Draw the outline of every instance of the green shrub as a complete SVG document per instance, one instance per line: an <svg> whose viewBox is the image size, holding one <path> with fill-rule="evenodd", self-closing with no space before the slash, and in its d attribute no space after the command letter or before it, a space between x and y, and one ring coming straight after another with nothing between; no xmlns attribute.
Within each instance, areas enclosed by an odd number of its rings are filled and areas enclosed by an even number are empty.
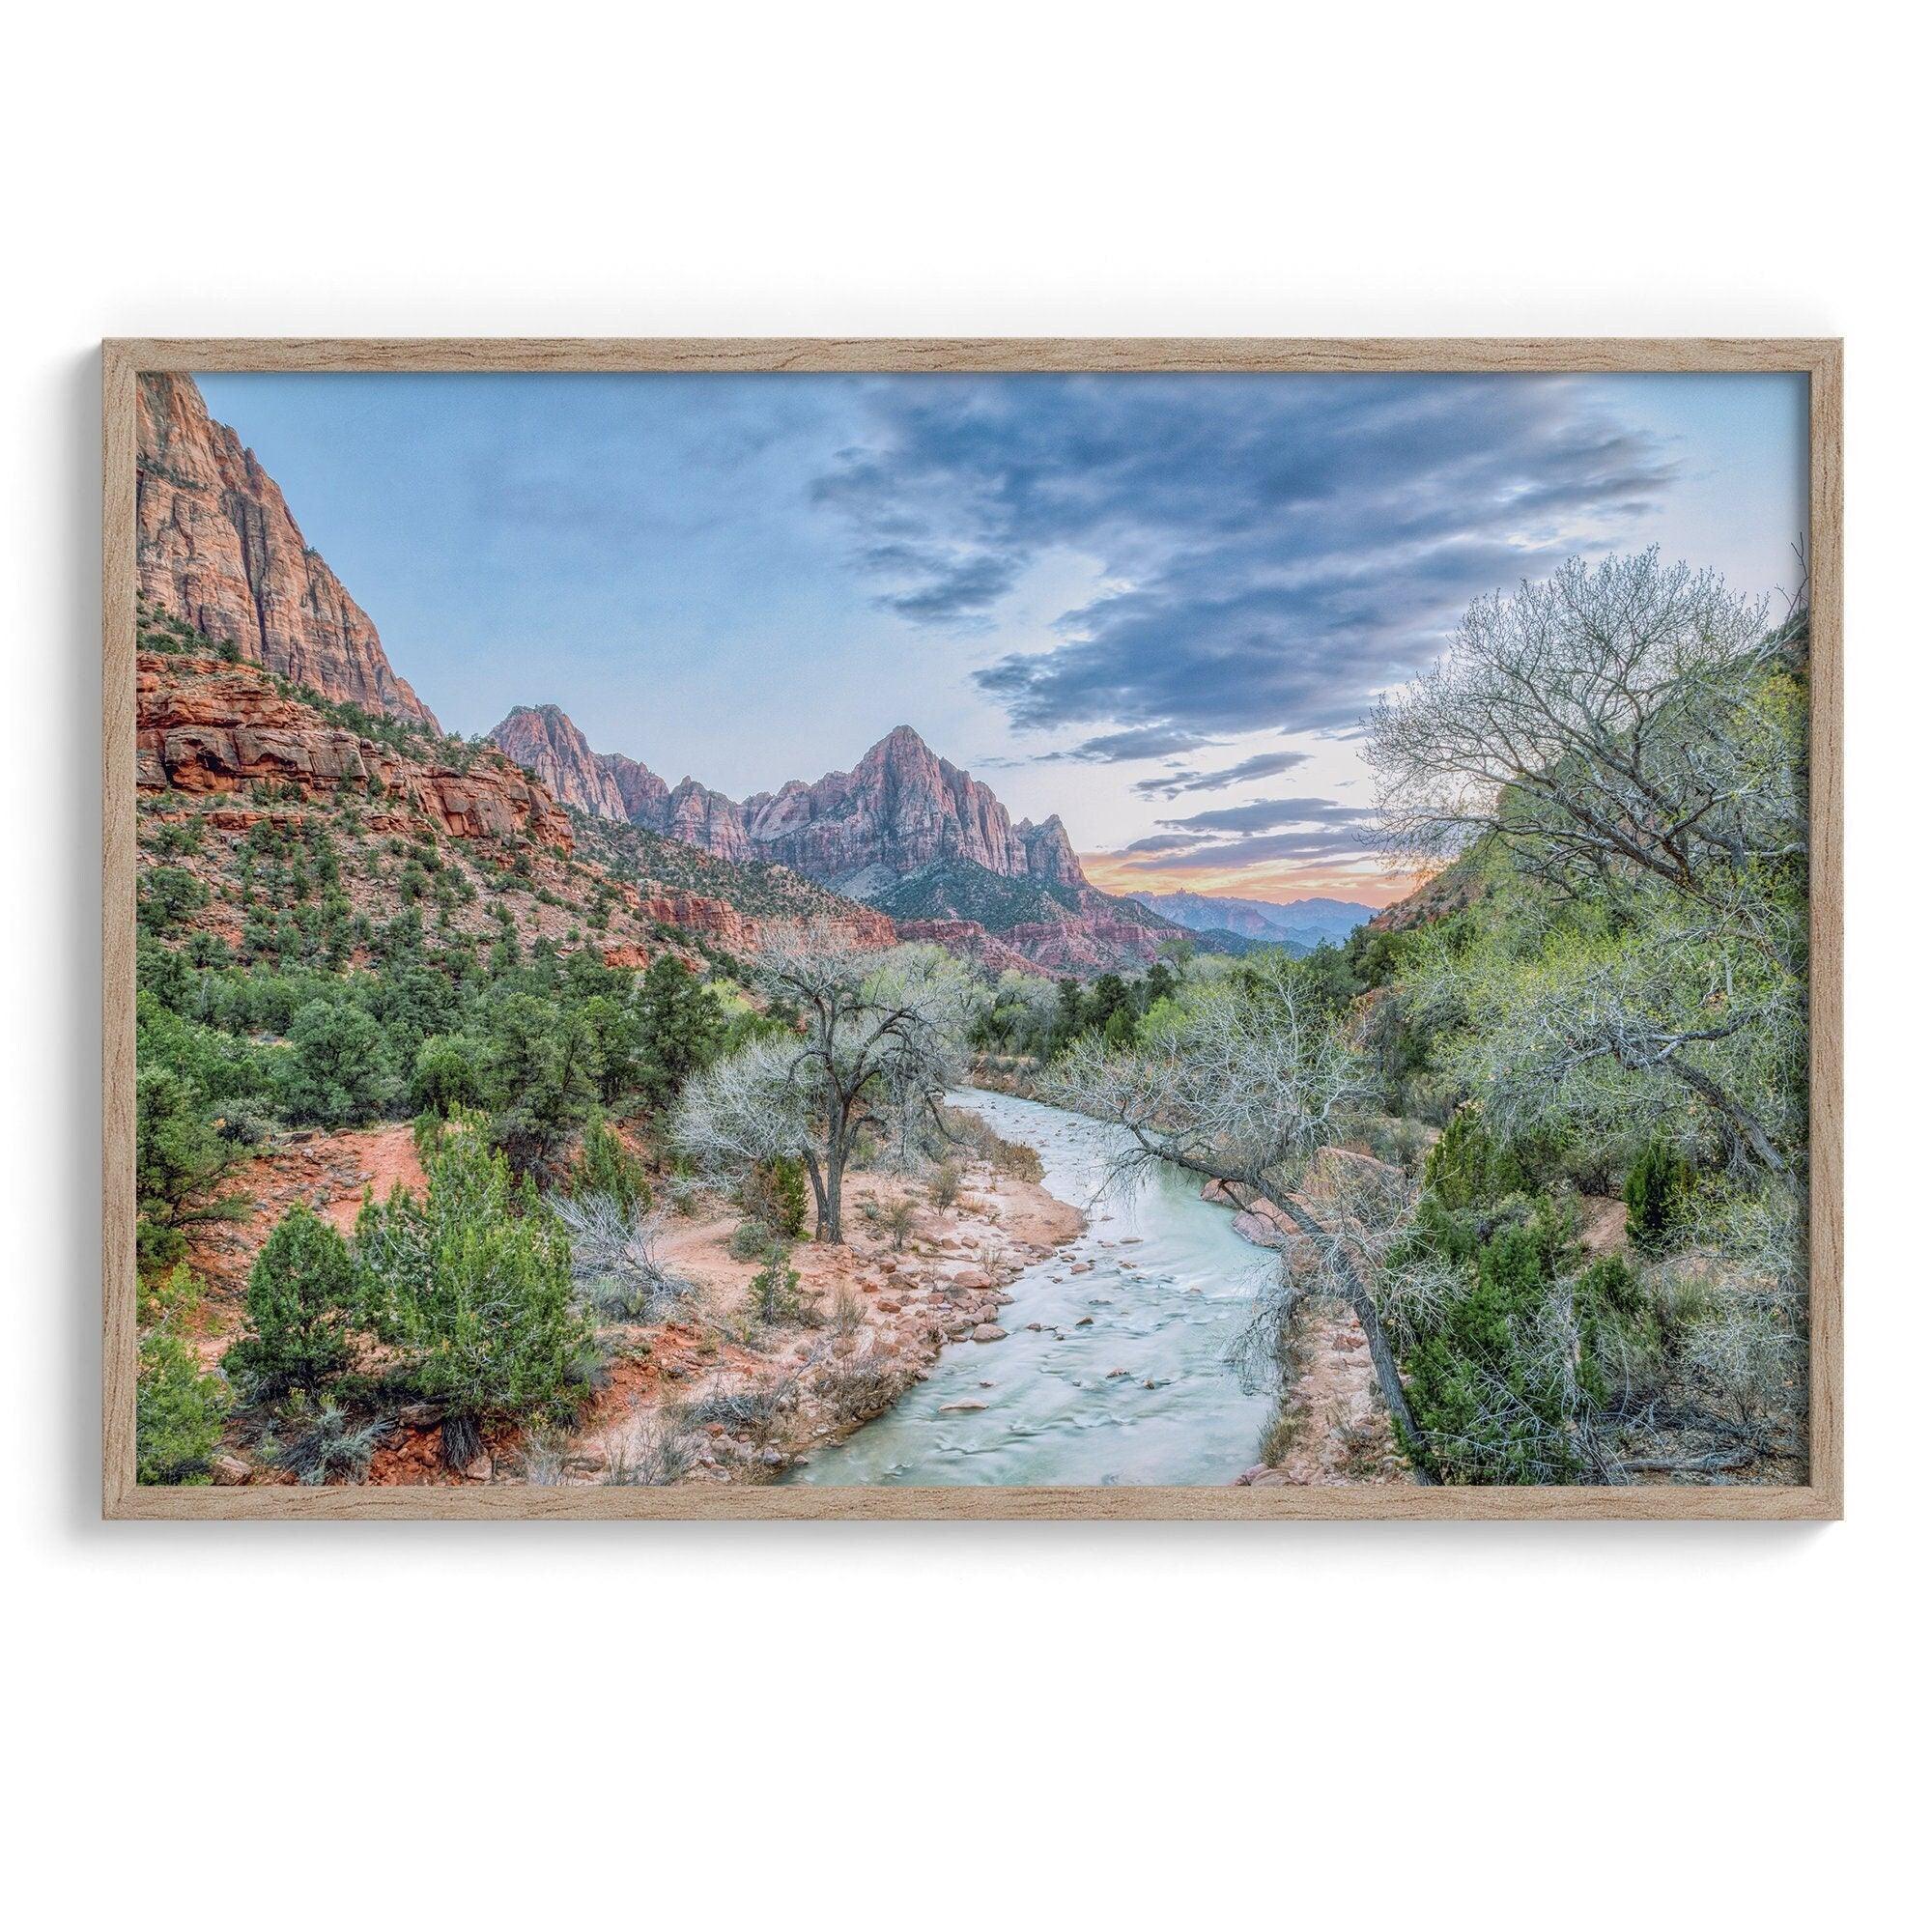
<svg viewBox="0 0 1932 1932"><path fill-rule="evenodd" d="M742 1184L738 1194L744 1210L767 1230L768 1239L796 1240L804 1236L808 1208L807 1186L803 1162L794 1156L776 1156L756 1163Z"/></svg>
<svg viewBox="0 0 1932 1932"><path fill-rule="evenodd" d="M1463 1106L1452 1116L1425 1161L1424 1179L1444 1208L1458 1209L1487 1205L1527 1188L1527 1176L1513 1151L1491 1135L1475 1106Z"/></svg>
<svg viewBox="0 0 1932 1932"><path fill-rule="evenodd" d="M1666 1320L1622 1255L1598 1257L1574 1283L1573 1291L1579 1339L1577 1377L1586 1395L1595 1403L1605 1404L1619 1391L1655 1386L1662 1373L1668 1337Z"/></svg>
<svg viewBox="0 0 1932 1932"><path fill-rule="evenodd" d="M743 1262L758 1259L766 1255L773 1242L772 1231L763 1221L749 1217L736 1224L727 1239L727 1251L732 1259Z"/></svg>
<svg viewBox="0 0 1932 1932"><path fill-rule="evenodd" d="M357 1224L355 1249L364 1300L381 1337L396 1350L399 1377L413 1395L443 1409L445 1455L465 1463L482 1426L494 1420L567 1422L581 1402L595 1356L591 1328L573 1301L569 1235L527 1179L515 1181L503 1157L489 1147L474 1117L460 1116L429 1153L425 1195L418 1201L399 1185L384 1204L366 1203Z"/></svg>
<svg viewBox="0 0 1932 1932"><path fill-rule="evenodd" d="M344 1372L355 1354L352 1327L355 1298L355 1271L347 1244L328 1223L300 1204L292 1207L265 1243L251 1267L246 1293L248 1331L223 1355L223 1368L258 1400L274 1399L295 1389L313 1394Z"/></svg>
<svg viewBox="0 0 1932 1932"><path fill-rule="evenodd" d="M227 1389L220 1377L203 1372L196 1356L168 1321L147 1332L139 1344L136 1396L136 1479L143 1484L191 1483L206 1480L209 1464L220 1444L222 1424L229 1406Z"/></svg>
<svg viewBox="0 0 1932 1932"><path fill-rule="evenodd" d="M384 1094L381 1029L369 1012L350 1000L317 999L302 1006L296 1013L289 1034L290 1052L283 1065L280 1084L284 1108L291 1120L333 1127L365 1122L379 1113Z"/></svg>
<svg viewBox="0 0 1932 1932"><path fill-rule="evenodd" d="M880 1217L881 1225L891 1239L895 1251L901 1251L915 1231L917 1223L917 1209L910 1199L900 1199L893 1202Z"/></svg>
<svg viewBox="0 0 1932 1932"><path fill-rule="evenodd" d="M569 1176L569 1190L573 1195L588 1193L606 1195L631 1216L646 1212L651 1205L651 1191L643 1163L630 1151L618 1134L609 1126L600 1110L593 1110L585 1128L580 1151Z"/></svg>
<svg viewBox="0 0 1932 1932"><path fill-rule="evenodd" d="M459 1108L473 1107L483 1100L483 1073L481 1050L475 1042L462 1036L437 1035L424 1038L415 1051L411 1077L411 1099L414 1110L447 1117Z"/></svg>
<svg viewBox="0 0 1932 1932"><path fill-rule="evenodd" d="M1403 1368L1411 1408L1424 1440L1404 1447L1427 1460L1450 1482L1529 1484L1566 1481L1578 1470L1570 1436L1570 1402L1561 1364L1544 1347L1541 1333L1555 1276L1570 1255L1567 1220L1550 1203L1539 1201L1533 1213L1501 1228L1475 1249L1463 1291L1448 1301L1432 1330L1404 1357Z"/></svg>
<svg viewBox="0 0 1932 1932"><path fill-rule="evenodd" d="M961 1186L961 1175L957 1162L944 1161L936 1168L928 1179L926 1189L928 1199L934 1207L942 1209L950 1208L958 1200Z"/></svg>
<svg viewBox="0 0 1932 1932"><path fill-rule="evenodd" d="M1665 1245L1671 1229L1680 1217L1689 1190L1689 1169L1676 1148L1661 1136L1647 1141L1626 1175L1624 1192L1631 1239L1641 1248L1654 1250Z"/></svg>
<svg viewBox="0 0 1932 1932"><path fill-rule="evenodd" d="M210 901L209 888L193 874L180 867L161 866L146 869L141 878L136 916L140 928L154 935L168 931Z"/></svg>
<svg viewBox="0 0 1932 1932"><path fill-rule="evenodd" d="M153 1275L177 1264L186 1252L186 1230L197 1224L243 1219L249 1208L246 1196L222 1190L240 1159L242 1150L222 1134L212 1106L195 1083L165 1065L142 1065L136 1075L136 1145L137 1266L143 1275Z"/></svg>
<svg viewBox="0 0 1932 1932"><path fill-rule="evenodd" d="M800 1274L789 1265L789 1250L781 1243L767 1249L766 1264L748 1285L752 1306L758 1320L770 1323L800 1321L807 1312L805 1302L799 1292Z"/></svg>

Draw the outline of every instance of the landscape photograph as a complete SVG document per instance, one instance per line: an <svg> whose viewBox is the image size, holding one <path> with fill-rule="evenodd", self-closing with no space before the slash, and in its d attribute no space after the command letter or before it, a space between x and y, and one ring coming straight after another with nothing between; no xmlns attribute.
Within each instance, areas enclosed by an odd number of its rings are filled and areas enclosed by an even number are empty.
<svg viewBox="0 0 1932 1932"><path fill-rule="evenodd" d="M1323 1489L1796 1487L1809 1480L1810 518L1806 378L1777 373L352 373L141 374L135 419L135 1476L140 1485L288 1488Z"/></svg>

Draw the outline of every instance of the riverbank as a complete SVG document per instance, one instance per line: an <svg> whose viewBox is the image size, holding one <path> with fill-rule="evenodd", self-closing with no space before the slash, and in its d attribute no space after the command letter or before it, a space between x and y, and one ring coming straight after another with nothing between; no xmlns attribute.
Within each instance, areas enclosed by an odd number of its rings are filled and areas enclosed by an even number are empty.
<svg viewBox="0 0 1932 1932"><path fill-rule="evenodd" d="M1312 1295L1297 1308L1282 1340L1281 1382L1275 1415L1257 1444L1258 1458L1226 1479L1235 1485L1263 1487L1404 1484L1412 1479L1378 1385L1361 1323L1345 1302ZM1249 1202L1218 1181L1202 1184L1201 1198L1230 1214L1235 1234L1255 1248L1281 1253L1292 1232L1268 1204ZM1036 1097L1038 1066L1028 1059L982 1055L973 1065L976 1086L1024 1098Z"/></svg>
<svg viewBox="0 0 1932 1932"><path fill-rule="evenodd" d="M952 1349L888 1412L839 1442L808 1458L786 1481L838 1486L1225 1486L1251 1463L1273 1407L1269 1395L1244 1385L1233 1363L1264 1263L1233 1233L1231 1215L1204 1201L1186 1175L1163 1166L1128 1188L1115 1184L1127 1145L1123 1130L1053 1106L977 1090L950 1097L984 1120L998 1135L1037 1149L1047 1189L1086 1207L1089 1226L1076 1241L1012 1281L1008 1341L991 1350Z"/></svg>
<svg viewBox="0 0 1932 1932"><path fill-rule="evenodd" d="M727 1244L740 1213L722 1201L707 1201L696 1217L673 1225L662 1248L666 1265L694 1284L692 1306L675 1321L615 1334L609 1382L562 1453L537 1452L538 1479L591 1481L769 1482L805 1457L874 1420L927 1376L949 1344L986 1355L1009 1338L1003 1320L1012 1281L1075 1239L1087 1224L1083 1212L1040 1184L977 1157L960 1167L957 1199L935 1204L927 1183L870 1172L847 1177L845 1243L802 1242L791 1252L801 1319L764 1324L753 1313L751 1284L761 1263L734 1259ZM901 1248L885 1230L886 1215L902 1201L913 1206L915 1226Z"/></svg>

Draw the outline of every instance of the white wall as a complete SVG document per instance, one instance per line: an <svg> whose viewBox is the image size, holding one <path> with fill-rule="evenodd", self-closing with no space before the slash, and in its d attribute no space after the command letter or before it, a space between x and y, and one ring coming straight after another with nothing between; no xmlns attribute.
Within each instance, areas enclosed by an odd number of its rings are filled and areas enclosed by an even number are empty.
<svg viewBox="0 0 1932 1932"><path fill-rule="evenodd" d="M1921 1813L1922 1605L1909 1584L1924 1537L1925 1063L1906 934L1924 915L1926 389L1920 74L1895 11L1674 6L1332 9L1331 25L1272 7L612 9L417 10L388 6L35 9L1 128L9 200L4 597L8 1044L5 1469L12 1577L7 1721L19 1921L168 1926L758 1922L753 1914L847 1923L1880 1924ZM95 1521L97 340L102 333L1841 332L1849 337L1852 996L1850 1520L1840 1527L113 1526Z"/></svg>

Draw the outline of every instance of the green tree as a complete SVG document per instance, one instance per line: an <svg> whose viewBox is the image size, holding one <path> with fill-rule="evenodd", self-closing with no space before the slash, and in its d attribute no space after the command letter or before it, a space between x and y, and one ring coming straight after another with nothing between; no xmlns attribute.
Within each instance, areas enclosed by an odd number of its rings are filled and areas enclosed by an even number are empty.
<svg viewBox="0 0 1932 1932"><path fill-rule="evenodd" d="M411 1076L411 1099L416 1112L433 1112L445 1118L459 1108L478 1105L484 1097L484 1072L482 1051L477 1043L462 1036L439 1035L424 1039L416 1050Z"/></svg>
<svg viewBox="0 0 1932 1932"><path fill-rule="evenodd" d="M788 1240L800 1238L804 1235L808 1206L807 1183L803 1163L797 1157L779 1155L758 1161L747 1176L740 1192L741 1205L753 1219L779 1236Z"/></svg>
<svg viewBox="0 0 1932 1932"><path fill-rule="evenodd" d="M515 1179L503 1156L489 1146L477 1117L459 1116L428 1151L426 1191L419 1200L398 1185L385 1203L366 1202L357 1225L355 1250L363 1302L381 1338L396 1350L399 1377L417 1397L442 1409L444 1455L455 1467L475 1455L482 1428L495 1420L563 1423L575 1412L586 1382L593 1334L572 1299L570 1239L555 1215L544 1207L530 1179Z"/></svg>
<svg viewBox="0 0 1932 1932"><path fill-rule="evenodd" d="M166 1065L142 1066L136 1077L136 1150L137 1260L142 1272L149 1275L178 1263L186 1252L186 1231L194 1225L243 1219L250 1205L245 1195L223 1190L239 1160L240 1149L222 1135L195 1085Z"/></svg>
<svg viewBox="0 0 1932 1932"><path fill-rule="evenodd" d="M724 1040L725 1023L715 997L676 956L666 952L655 958L640 980L635 996L637 1078L646 1101L657 1112L671 1107L689 1077L715 1062Z"/></svg>
<svg viewBox="0 0 1932 1932"><path fill-rule="evenodd" d="M180 867L162 866L147 869L142 876L137 910L137 920L141 928L156 935L168 930L209 902L209 888L193 874Z"/></svg>
<svg viewBox="0 0 1932 1932"><path fill-rule="evenodd" d="M220 1377L202 1372L196 1356L171 1326L152 1329L140 1342L136 1384L136 1479L145 1485L205 1481L209 1465L219 1444L229 1398Z"/></svg>
<svg viewBox="0 0 1932 1932"><path fill-rule="evenodd" d="M569 1180L571 1194L603 1194L631 1213L649 1209L651 1191L642 1162L633 1153L607 1122L601 1110L593 1110L587 1122L577 1160L572 1166Z"/></svg>
<svg viewBox="0 0 1932 1932"><path fill-rule="evenodd" d="M599 991L583 1001L579 1012L599 1067L597 1081L599 1099L608 1107L638 1086L640 1068L639 1056L642 1031L638 1015L622 998Z"/></svg>
<svg viewBox="0 0 1932 1932"><path fill-rule="evenodd" d="M291 1208L268 1238L251 1268L246 1294L248 1330L223 1356L223 1368L260 1399L274 1399L294 1389L314 1394L344 1371L354 1359L353 1321L355 1298L355 1270L347 1245L334 1229L299 1203Z"/></svg>
<svg viewBox="0 0 1932 1932"><path fill-rule="evenodd" d="M379 1112L384 1095L381 1030L372 1015L351 1000L316 999L300 1007L288 1033L290 1051L281 1073L283 1106L292 1120L338 1127L367 1122Z"/></svg>
<svg viewBox="0 0 1932 1932"><path fill-rule="evenodd" d="M1648 1139L1628 1170L1623 1190L1631 1239L1642 1249L1662 1248L1680 1212L1689 1188L1689 1173L1681 1154L1672 1143L1661 1135Z"/></svg>
<svg viewBox="0 0 1932 1932"><path fill-rule="evenodd" d="M521 1174L550 1170L596 1102L599 1067L594 1043L578 1011L526 991L494 997L487 1009L486 1090L492 1110L491 1136Z"/></svg>
<svg viewBox="0 0 1932 1932"><path fill-rule="evenodd" d="M144 1283L138 1312L142 1332L138 1348L136 1388L136 1476L142 1484L193 1483L206 1480L210 1462L218 1447L229 1396L220 1377L203 1371L196 1355L180 1334L180 1324L200 1304L201 1285L184 1264Z"/></svg>

